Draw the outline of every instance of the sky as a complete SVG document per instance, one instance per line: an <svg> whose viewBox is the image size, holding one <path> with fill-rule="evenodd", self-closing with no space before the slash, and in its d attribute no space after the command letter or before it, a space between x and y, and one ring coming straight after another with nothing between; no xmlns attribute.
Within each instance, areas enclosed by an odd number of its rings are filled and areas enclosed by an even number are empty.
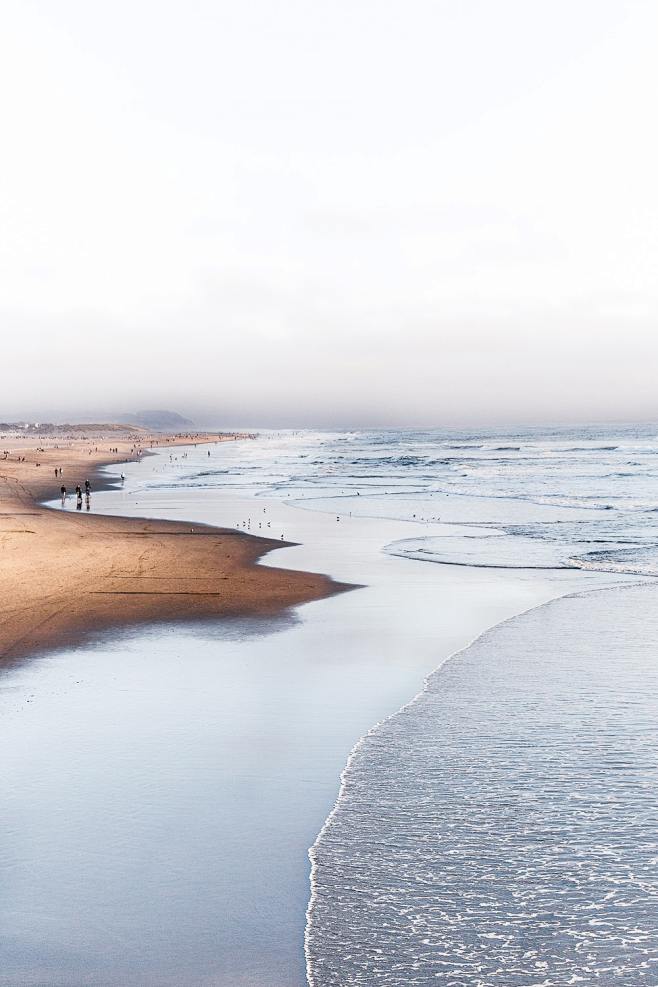
<svg viewBox="0 0 658 987"><path fill-rule="evenodd" d="M4 0L0 49L0 419L36 416L62 420L157 407L176 409L203 425L427 425L545 421L658 420L658 129L656 125L658 6L653 0L303 0L112 0Z"/></svg>

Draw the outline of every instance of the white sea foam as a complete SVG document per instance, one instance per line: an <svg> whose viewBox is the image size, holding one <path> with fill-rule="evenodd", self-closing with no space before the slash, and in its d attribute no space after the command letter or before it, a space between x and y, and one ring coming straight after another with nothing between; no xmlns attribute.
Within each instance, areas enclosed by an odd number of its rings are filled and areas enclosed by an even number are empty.
<svg viewBox="0 0 658 987"><path fill-rule="evenodd" d="M421 693L358 742L343 773L339 798L311 851L312 891L306 934L307 976L312 987L446 983L487 987L578 982L652 984L658 958L656 907L658 900L656 769L658 694L656 587L646 585L565 597L496 626L429 676ZM636 612L648 613L649 619L638 626Z"/></svg>

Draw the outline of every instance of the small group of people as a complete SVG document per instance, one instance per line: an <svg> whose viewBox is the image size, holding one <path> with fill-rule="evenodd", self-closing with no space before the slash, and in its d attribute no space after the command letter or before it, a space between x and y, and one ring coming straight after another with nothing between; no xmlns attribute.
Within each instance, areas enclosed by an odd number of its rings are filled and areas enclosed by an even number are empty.
<svg viewBox="0 0 658 987"><path fill-rule="evenodd" d="M84 485L85 491L84 496L86 509L90 511L91 502L90 498L91 492L91 486L90 481L86 478ZM83 494L81 485L76 485L75 489L76 501L76 509L81 511L83 502ZM64 506L67 498L67 489L63 484L60 489L62 506Z"/></svg>

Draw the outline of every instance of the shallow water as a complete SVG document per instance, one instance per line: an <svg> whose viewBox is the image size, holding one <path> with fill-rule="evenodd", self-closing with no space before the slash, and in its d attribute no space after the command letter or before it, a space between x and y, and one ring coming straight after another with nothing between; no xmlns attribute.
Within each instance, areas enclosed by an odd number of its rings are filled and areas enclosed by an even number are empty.
<svg viewBox="0 0 658 987"><path fill-rule="evenodd" d="M313 851L317 868L309 947L314 986L444 984L454 987L550 987L574 983L617 985L656 984L658 974L658 587L654 584L559 600L498 626L433 674L423 695L362 741L347 770L340 804Z"/></svg>
<svg viewBox="0 0 658 987"><path fill-rule="evenodd" d="M599 573L444 566L389 554L406 539L460 537L484 548L495 524L515 526L534 541L558 538L560 555L574 544L574 527L583 526L592 541L607 524L611 539L631 530L628 507L607 511L523 499L523 483L502 496L437 490L444 478L427 474L427 462L402 464L373 464L384 444L411 443L409 436L303 434L265 436L256 442L162 453L125 467L125 488L92 496L93 510L209 522L301 542L267 557L265 564L323 571L366 588L304 607L281 621L243 621L183 628L161 627L106 639L98 645L35 660L0 678L3 814L0 984L205 984L292 987L305 983L303 945L309 866L306 854L335 801L341 771L357 738L409 700L443 659L499 620L575 589L605 585L613 578ZM648 543L647 531L635 519L638 546Z"/></svg>

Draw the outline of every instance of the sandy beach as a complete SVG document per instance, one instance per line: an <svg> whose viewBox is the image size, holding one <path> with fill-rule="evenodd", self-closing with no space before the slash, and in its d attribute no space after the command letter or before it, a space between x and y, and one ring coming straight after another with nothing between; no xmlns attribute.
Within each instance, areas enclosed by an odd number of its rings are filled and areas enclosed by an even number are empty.
<svg viewBox="0 0 658 987"><path fill-rule="evenodd" d="M169 530L261 524L285 550L260 559L263 570L327 573L338 584L362 587L275 616L132 624L4 669L0 684L3 810L2 925L4 930L0 984L13 987L92 983L130 987L293 987L347 983L355 967L360 982L398 987L451 964L457 979L468 961L475 977L507 986L511 964L530 982L537 970L524 945L535 936L547 984L564 984L590 955L570 945L591 940L638 985L650 939L650 897L625 876L638 859L641 882L651 877L652 802L633 780L634 758L622 778L624 752L639 745L643 765L654 755L654 713L623 681L647 683L656 657L652 628L641 641L610 633L650 606L651 589L634 596L635 574L573 568L574 562L652 567L655 551L651 525L638 525L637 502L655 508L655 440L597 434L466 436L437 432L287 433L262 430L257 439L161 449L142 459L104 468L95 481L90 513L58 509L49 474L43 474L54 515L76 522L147 524ZM590 925L593 877L597 904L624 937L630 920L638 932L632 951ZM618 605L595 642L592 635L602 619L592 592L619 585ZM500 938L461 934L465 898ZM549 924L519 915L517 888L549 916ZM603 750L581 740L584 722L606 724ZM436 674L436 714L420 715L431 691L422 684ZM603 502L623 505L610 511L590 506L593 483ZM536 502L549 462L552 496ZM619 848L619 819L636 835ZM576 872L564 850L569 839L577 847ZM605 897L612 882L624 908ZM627 476L628 459L639 461L634 478ZM409 907L420 922L409 932ZM507 928L521 930L509 946Z"/></svg>
<svg viewBox="0 0 658 987"><path fill-rule="evenodd" d="M92 494L108 481L98 473L100 467L137 459L151 448L235 440L235 435L190 433L168 436L123 426L64 426L44 435L27 435L14 432L0 432L0 662L7 663L35 653L88 640L115 626L234 615L269 614L334 593L340 588L325 576L257 566L258 559L282 543L201 525L100 516L82 509L54 510L41 506L43 500L56 498L63 484L70 495L89 478Z"/></svg>

